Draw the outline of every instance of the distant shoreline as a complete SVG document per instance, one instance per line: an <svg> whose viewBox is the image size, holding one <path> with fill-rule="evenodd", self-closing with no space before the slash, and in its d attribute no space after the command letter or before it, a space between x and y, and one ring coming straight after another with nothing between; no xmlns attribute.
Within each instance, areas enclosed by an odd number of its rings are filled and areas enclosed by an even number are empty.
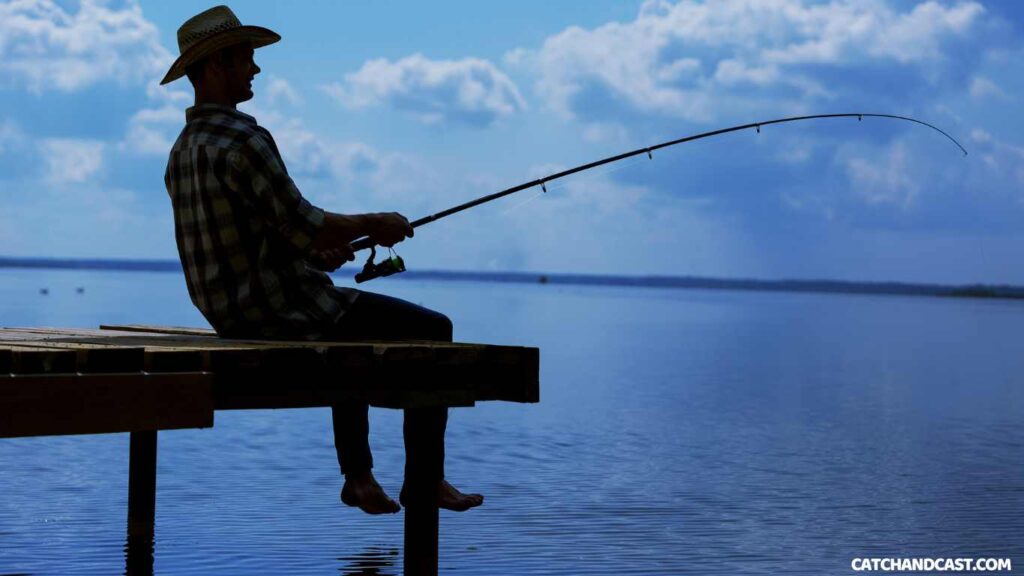
<svg viewBox="0 0 1024 576"><path fill-rule="evenodd" d="M485 272L425 270L407 272L394 277L407 280L426 279L448 281L474 281L566 285L616 286L694 289L745 290L753 291L876 294L976 298L1024 299L1024 287L1007 285L988 285L984 284L950 285L892 282L859 282L824 280L775 280L735 279L683 276L629 276L570 274L550 274L531 272ZM125 271L181 272L180 262L172 260L24 258L0 257L0 268L53 269Z"/></svg>

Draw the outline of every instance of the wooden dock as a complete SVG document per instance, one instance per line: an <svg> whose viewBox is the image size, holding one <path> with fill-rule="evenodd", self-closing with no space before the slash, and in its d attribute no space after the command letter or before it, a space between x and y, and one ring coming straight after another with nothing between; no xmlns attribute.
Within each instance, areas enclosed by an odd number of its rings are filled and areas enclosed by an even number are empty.
<svg viewBox="0 0 1024 576"><path fill-rule="evenodd" d="M0 437L130 432L128 537L149 541L151 549L155 513L157 437L158 430L213 427L215 410L326 407L342 400L363 400L374 406L414 411L421 408L471 406L480 401L539 402L539 350L529 347L423 341L377 342L297 342L220 339L211 330L144 326L102 326L98 329L33 328L0 328ZM437 574L438 509L435 501L418 502L405 509L405 574ZM406 486L410 492L430 493L432 470L407 470ZM432 463L429 442L420 447L406 447L425 456L416 460ZM129 573L145 573L145 569L128 557Z"/></svg>

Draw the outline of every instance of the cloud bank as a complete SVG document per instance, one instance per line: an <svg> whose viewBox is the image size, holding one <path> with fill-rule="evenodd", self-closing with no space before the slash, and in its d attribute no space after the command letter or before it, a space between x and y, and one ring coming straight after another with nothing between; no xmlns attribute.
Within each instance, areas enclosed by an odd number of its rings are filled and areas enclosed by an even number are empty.
<svg viewBox="0 0 1024 576"><path fill-rule="evenodd" d="M947 79L956 63L950 52L976 34L986 9L975 1L950 6L926 1L902 13L881 0L835 0L825 3L809 3L798 0L721 0L713 2L651 0L643 4L636 19L626 23L612 22L590 30L573 26L546 39L540 48L513 50L505 58L510 65L524 67L537 77L535 88L549 108L564 116L593 119L620 114L623 109L704 123L729 115L783 107L792 112L804 111L808 105L857 101L865 79L880 79L891 73L893 82L908 86L934 86Z"/></svg>
<svg viewBox="0 0 1024 576"><path fill-rule="evenodd" d="M35 92L51 89L67 92L76 91L98 83L112 80L122 84L141 84L165 70L174 58L159 42L157 28L142 15L142 9L133 1L82 0L74 12L65 9L63 4L50 0L13 0L0 4L0 69L4 82L24 86Z"/></svg>
<svg viewBox="0 0 1024 576"><path fill-rule="evenodd" d="M511 115L526 108L526 103L510 78L488 61L477 58L467 58L459 60L430 60L418 53L394 62L382 58L367 61L357 72L346 75L344 83L333 83L325 87L326 92L349 109L361 109L377 105L388 105L411 113L423 123L437 123L449 121L481 127Z"/></svg>

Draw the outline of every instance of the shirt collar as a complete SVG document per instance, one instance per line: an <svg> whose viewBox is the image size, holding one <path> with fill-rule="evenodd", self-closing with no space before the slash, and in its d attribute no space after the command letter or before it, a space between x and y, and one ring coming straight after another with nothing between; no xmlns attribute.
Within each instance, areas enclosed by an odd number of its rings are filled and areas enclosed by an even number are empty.
<svg viewBox="0 0 1024 576"><path fill-rule="evenodd" d="M228 115L248 123L257 124L255 118L236 109L231 107L219 104L202 104L187 108L185 112L186 116L186 123L200 118L220 114Z"/></svg>

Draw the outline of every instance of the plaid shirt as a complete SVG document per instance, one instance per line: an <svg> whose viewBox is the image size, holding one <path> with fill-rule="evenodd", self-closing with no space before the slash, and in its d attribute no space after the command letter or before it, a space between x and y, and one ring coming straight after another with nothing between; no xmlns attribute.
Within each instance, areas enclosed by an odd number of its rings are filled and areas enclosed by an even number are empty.
<svg viewBox="0 0 1024 576"><path fill-rule="evenodd" d="M187 109L185 126L171 150L164 180L174 208L176 241L191 300L220 335L239 337L316 339L345 312L359 293L353 289L335 287L329 277L306 262L312 242L324 224L324 211L305 200L289 176L273 138L254 118L230 107L206 104Z"/></svg>

